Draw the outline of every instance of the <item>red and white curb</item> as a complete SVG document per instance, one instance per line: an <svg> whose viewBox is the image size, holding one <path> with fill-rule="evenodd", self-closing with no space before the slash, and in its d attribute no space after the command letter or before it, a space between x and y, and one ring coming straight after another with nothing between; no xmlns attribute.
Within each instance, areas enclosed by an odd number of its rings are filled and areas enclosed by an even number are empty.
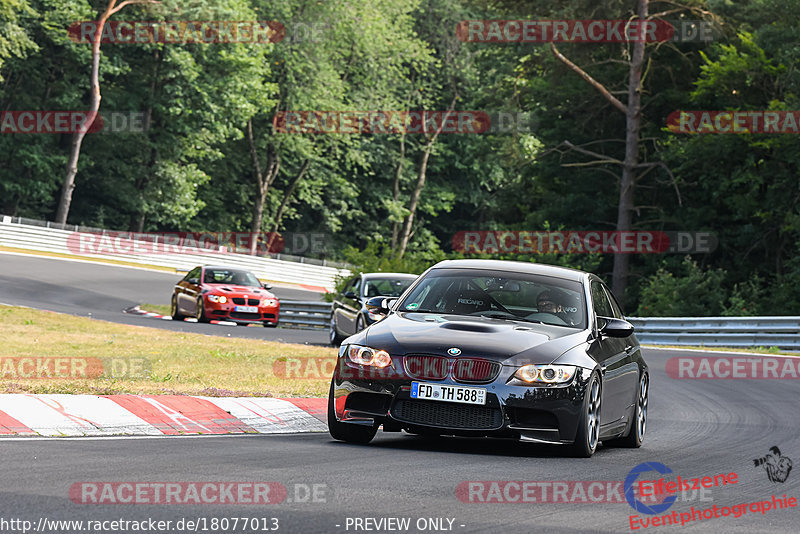
<svg viewBox="0 0 800 534"><path fill-rule="evenodd" d="M0 394L0 435L43 436L99 436L128 435L147 436L217 434L325 432L326 428L327 399L317 398L209 397L172 395L132 395Z"/></svg>
<svg viewBox="0 0 800 534"><path fill-rule="evenodd" d="M150 312L143 310L138 305L122 311L124 312L122 313L157 319L166 320L173 320L172 316L159 314L154 312ZM230 321L209 320L208 323L226 326L231 326L236 327L237 323ZM184 318L184 322L196 323L198 322L196 318ZM249 324L246 326L256 326L261 327L261 324Z"/></svg>

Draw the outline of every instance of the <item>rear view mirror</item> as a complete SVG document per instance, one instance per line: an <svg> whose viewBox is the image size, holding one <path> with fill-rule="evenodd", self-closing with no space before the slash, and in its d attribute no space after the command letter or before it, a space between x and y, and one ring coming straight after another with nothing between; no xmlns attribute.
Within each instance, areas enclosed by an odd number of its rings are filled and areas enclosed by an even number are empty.
<svg viewBox="0 0 800 534"><path fill-rule="evenodd" d="M199 283L199 279L197 278L190 278L187 282L193 285L198 285Z"/></svg>
<svg viewBox="0 0 800 534"><path fill-rule="evenodd" d="M372 314L385 316L389 314L391 310L391 306L398 300L395 298L391 298L383 296L376 296L378 297L373 297L367 300L365 304L366 309Z"/></svg>
<svg viewBox="0 0 800 534"><path fill-rule="evenodd" d="M605 323L600 329L600 334L608 337L617 338L626 338L634 333L634 326L630 323L622 319L602 317L598 316L597 318L600 323L605 322Z"/></svg>
<svg viewBox="0 0 800 534"><path fill-rule="evenodd" d="M353 299L357 299L358 297L358 295L354 292L352 290L344 293L344 298Z"/></svg>
<svg viewBox="0 0 800 534"><path fill-rule="evenodd" d="M271 290L272 288L272 286L271 285L267 283L263 283L262 286L265 290Z"/></svg>

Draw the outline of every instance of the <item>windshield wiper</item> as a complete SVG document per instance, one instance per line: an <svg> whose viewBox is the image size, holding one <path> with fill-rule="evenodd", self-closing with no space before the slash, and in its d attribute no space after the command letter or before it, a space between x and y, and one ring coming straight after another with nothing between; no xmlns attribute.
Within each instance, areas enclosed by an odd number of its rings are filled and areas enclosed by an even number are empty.
<svg viewBox="0 0 800 534"><path fill-rule="evenodd" d="M542 324L542 321L523 317L515 316L510 317L506 314L494 312L486 313L480 314L481 317L493 318L498 319L515 320L527 322L536 323Z"/></svg>

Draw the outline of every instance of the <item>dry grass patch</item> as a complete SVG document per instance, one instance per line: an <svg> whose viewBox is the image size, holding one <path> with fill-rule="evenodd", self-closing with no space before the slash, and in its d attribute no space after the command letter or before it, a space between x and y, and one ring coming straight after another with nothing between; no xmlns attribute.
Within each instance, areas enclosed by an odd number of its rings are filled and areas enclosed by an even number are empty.
<svg viewBox="0 0 800 534"><path fill-rule="evenodd" d="M336 360L336 350L332 348L246 339L190 334L143 327L123 325L57 313L18 307L0 306L0 346L2 346L0 392L117 394L122 393L149 394L189 394L215 396L327 396L330 377L306 379L285 379L273 373L273 365L281 360L310 357ZM96 359L122 358L121 362L146 360L145 376L133 378L100 377L96 378L24 378L7 372L8 358L43 359L71 358Z"/></svg>

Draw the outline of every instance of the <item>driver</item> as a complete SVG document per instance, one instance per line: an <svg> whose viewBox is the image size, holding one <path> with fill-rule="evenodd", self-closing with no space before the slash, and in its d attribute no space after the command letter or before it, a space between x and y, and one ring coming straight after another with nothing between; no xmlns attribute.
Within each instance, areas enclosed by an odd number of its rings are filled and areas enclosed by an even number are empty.
<svg viewBox="0 0 800 534"><path fill-rule="evenodd" d="M537 308L539 313L549 313L558 317L568 323L568 317L563 308L563 305L558 298L555 293L549 290L543 290L537 297Z"/></svg>

